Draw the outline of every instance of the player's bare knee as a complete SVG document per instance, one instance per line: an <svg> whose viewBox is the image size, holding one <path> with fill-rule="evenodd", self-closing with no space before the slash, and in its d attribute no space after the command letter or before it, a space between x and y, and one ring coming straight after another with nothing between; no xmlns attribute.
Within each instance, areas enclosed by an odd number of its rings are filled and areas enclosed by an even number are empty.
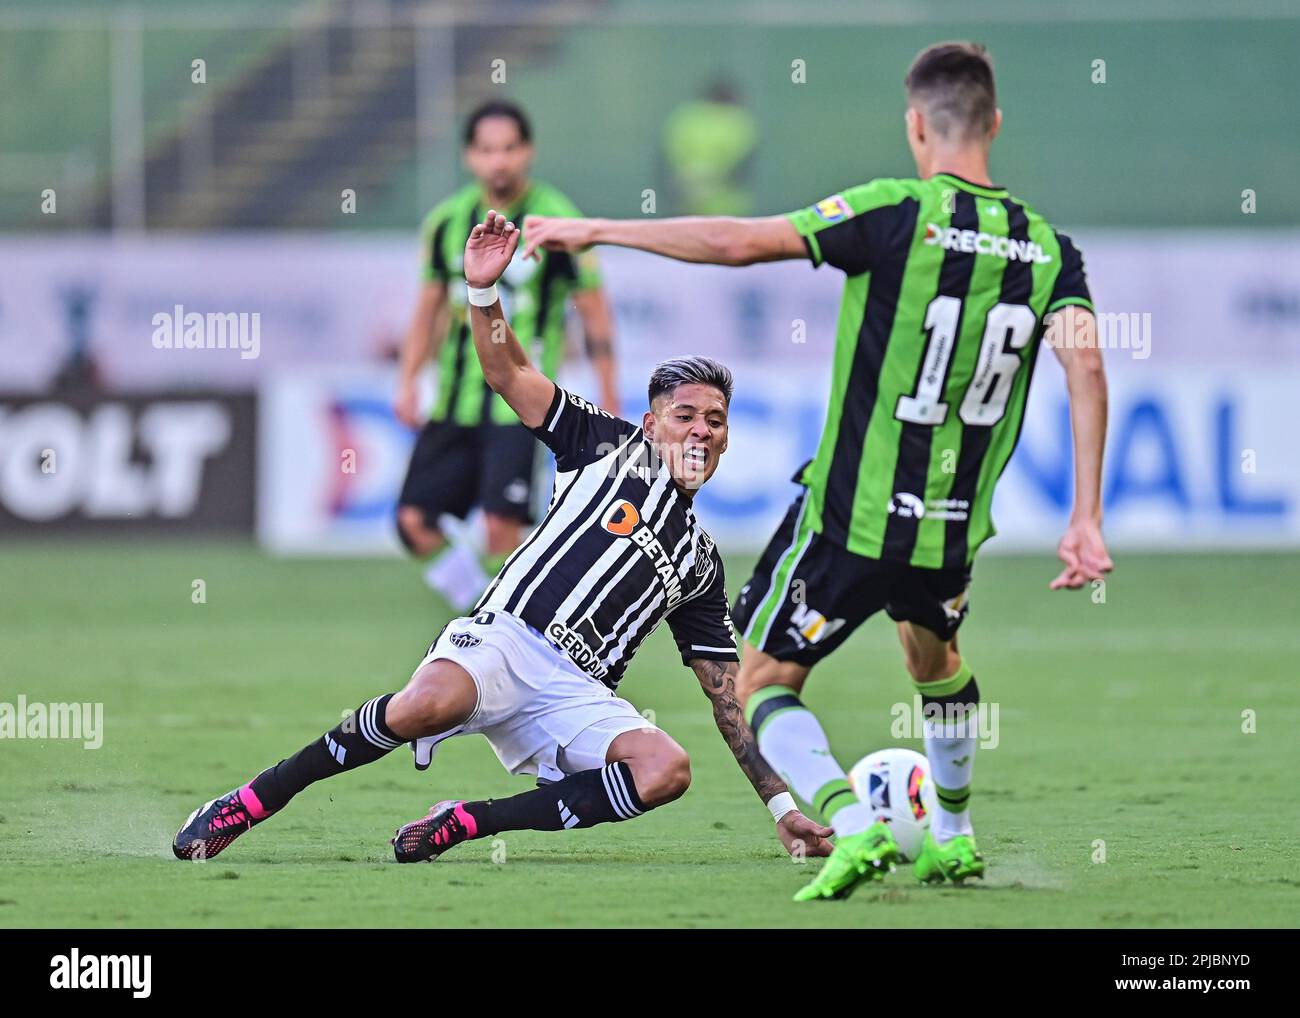
<svg viewBox="0 0 1300 1018"><path fill-rule="evenodd" d="M689 788L692 778L689 756L679 747L652 762L652 777L649 790L645 793L641 793L643 802L650 806L659 806L680 798Z"/></svg>
<svg viewBox="0 0 1300 1018"><path fill-rule="evenodd" d="M464 721L472 714L476 701L476 692L466 674L463 681L448 669L436 667L444 662L436 661L416 671L405 687L390 700L386 712L386 722L395 734L404 739L414 739L440 733Z"/></svg>
<svg viewBox="0 0 1300 1018"><path fill-rule="evenodd" d="M440 547L442 540L440 533L427 525L423 510L415 506L404 505L398 507L396 518L398 534L406 548L414 555L423 556L431 554Z"/></svg>
<svg viewBox="0 0 1300 1018"><path fill-rule="evenodd" d="M951 647L943 647L940 653L924 652L914 648L908 648L905 653L906 667L913 680L919 683L936 682L950 677L960 667L961 657Z"/></svg>
<svg viewBox="0 0 1300 1018"><path fill-rule="evenodd" d="M688 790L691 780L691 769L688 753L674 742L667 740L670 744L658 747L650 754L630 759L628 763L638 795L644 805L650 808L661 806L682 796Z"/></svg>
<svg viewBox="0 0 1300 1018"><path fill-rule="evenodd" d="M793 662L783 662L769 655L757 651L746 645L743 655L742 662L735 681L737 697L743 709L750 697L760 689L775 685L784 686L799 693L808 669Z"/></svg>

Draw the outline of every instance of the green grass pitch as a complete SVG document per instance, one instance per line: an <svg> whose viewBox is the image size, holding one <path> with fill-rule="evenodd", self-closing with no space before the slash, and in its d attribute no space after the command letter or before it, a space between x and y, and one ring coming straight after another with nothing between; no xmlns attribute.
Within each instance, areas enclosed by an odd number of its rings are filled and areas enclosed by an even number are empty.
<svg viewBox="0 0 1300 1018"><path fill-rule="evenodd" d="M921 888L904 869L844 902L794 905L789 898L812 870L787 860L760 805L712 725L708 704L664 632L656 634L634 663L623 691L691 751L695 783L683 799L635 822L576 832L515 834L462 846L433 866L394 865L386 838L440 797L510 794L530 786L505 774L481 738L452 739L427 773L417 773L405 748L373 766L315 786L216 860L198 866L173 860L168 842L189 810L300 747L370 696L400 687L445 619L409 564L395 561L276 561L241 543L40 543L8 546L0 557L0 702L101 701L105 744L96 751L56 740L0 741L0 926L847 926L1292 926L1300 915L1300 815L1296 793L1300 556L1278 555L1119 556L1102 604L1089 592L1049 594L1050 557L985 557L978 565L962 644L987 700L1000 704L1000 746L979 751L973 812L990 873L981 887ZM878 617L814 673L805 699L822 716L842 763L890 744L922 745L890 737L890 705L910 698L891 624ZM733 555L728 568L733 593L754 559ZM206 583L206 604L191 602L195 579ZM1244 711L1253 711L1255 732L1243 732Z"/></svg>

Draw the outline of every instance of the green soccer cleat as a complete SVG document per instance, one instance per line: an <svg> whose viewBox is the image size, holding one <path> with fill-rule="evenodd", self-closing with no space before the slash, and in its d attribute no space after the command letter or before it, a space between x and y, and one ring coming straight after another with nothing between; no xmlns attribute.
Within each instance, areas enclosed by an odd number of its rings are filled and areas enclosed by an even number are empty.
<svg viewBox="0 0 1300 1018"><path fill-rule="evenodd" d="M982 878L985 871L985 863L971 835L958 835L942 845L936 842L931 832L926 831L921 851L914 865L914 872L922 883L939 883L947 879L959 884L970 877Z"/></svg>
<svg viewBox="0 0 1300 1018"><path fill-rule="evenodd" d="M815 878L796 893L794 901L825 900L846 898L860 883L883 878L899 857L898 846L890 829L881 821L861 833L837 838L834 849Z"/></svg>

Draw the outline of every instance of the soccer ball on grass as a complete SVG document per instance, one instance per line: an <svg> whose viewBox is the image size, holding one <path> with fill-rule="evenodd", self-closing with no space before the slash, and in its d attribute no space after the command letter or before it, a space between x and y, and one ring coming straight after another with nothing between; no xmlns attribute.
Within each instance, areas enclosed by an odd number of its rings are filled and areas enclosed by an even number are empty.
<svg viewBox="0 0 1300 1018"><path fill-rule="evenodd" d="M931 781L927 758L922 754L903 748L890 748L871 753L858 762L848 774L848 779L857 796L872 811L874 818L888 823L905 860L916 860L936 805L934 788Z"/></svg>

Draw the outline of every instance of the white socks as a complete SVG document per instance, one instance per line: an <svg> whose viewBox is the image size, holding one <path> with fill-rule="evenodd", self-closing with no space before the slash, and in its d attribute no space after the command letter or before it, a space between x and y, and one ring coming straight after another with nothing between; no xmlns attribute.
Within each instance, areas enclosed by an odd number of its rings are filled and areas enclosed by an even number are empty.
<svg viewBox="0 0 1300 1018"><path fill-rule="evenodd" d="M866 830L873 822L870 810L858 800L850 787L845 773L833 757L824 731L818 720L802 703L793 691L782 685L757 690L747 703L746 714L763 756L801 799L812 806L839 835L851 835Z"/></svg>
<svg viewBox="0 0 1300 1018"><path fill-rule="evenodd" d="M932 778L936 788L939 807L932 818L931 829L936 841L941 844L958 835L973 835L969 806L971 778L975 752L978 742L972 733L960 737L953 737L956 726L925 720L923 726L925 747Z"/></svg>
<svg viewBox="0 0 1300 1018"><path fill-rule="evenodd" d="M954 676L935 682L913 684L925 699L923 707L923 736L938 807L931 821L931 830L936 842L942 844L959 835L973 835L969 806L974 759L978 743L977 707L979 702L979 691L970 667L964 661Z"/></svg>
<svg viewBox="0 0 1300 1018"><path fill-rule="evenodd" d="M471 608L485 589L489 581L475 556L464 548L448 547L428 566L424 574L426 584L444 597L456 612L464 612Z"/></svg>

